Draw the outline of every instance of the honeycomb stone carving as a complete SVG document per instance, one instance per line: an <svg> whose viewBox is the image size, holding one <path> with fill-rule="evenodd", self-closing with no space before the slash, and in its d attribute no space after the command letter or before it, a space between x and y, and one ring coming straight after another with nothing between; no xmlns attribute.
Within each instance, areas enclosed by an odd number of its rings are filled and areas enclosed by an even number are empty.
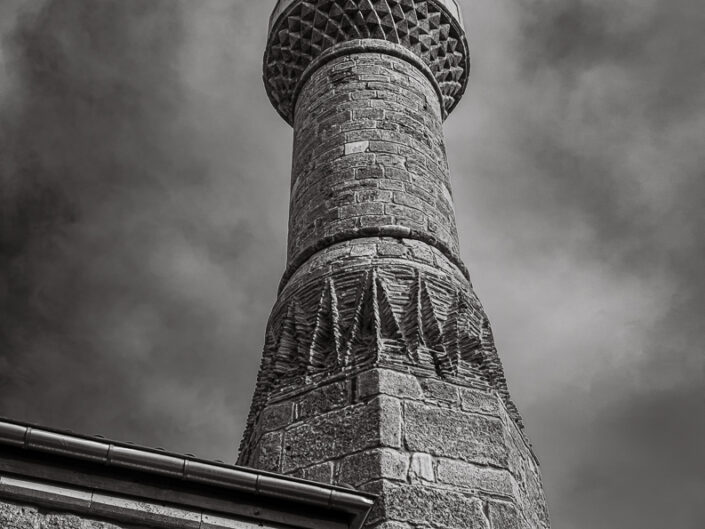
<svg viewBox="0 0 705 529"><path fill-rule="evenodd" d="M455 107L466 86L469 72L469 60L466 40L457 20L443 2L436 0L301 0L290 4L273 23L265 59L264 78L269 95L276 109L289 123L293 123L293 111L297 87L308 66L325 51L339 43L359 39L378 39L400 45L414 53L426 64L436 81L442 98L442 106L446 115Z"/></svg>

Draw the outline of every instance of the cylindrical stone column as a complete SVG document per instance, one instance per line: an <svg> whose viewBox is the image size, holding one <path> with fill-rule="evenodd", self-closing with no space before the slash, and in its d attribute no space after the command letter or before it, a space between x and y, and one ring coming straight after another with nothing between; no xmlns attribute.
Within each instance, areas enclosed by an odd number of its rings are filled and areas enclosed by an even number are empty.
<svg viewBox="0 0 705 529"><path fill-rule="evenodd" d="M330 483L345 483L381 495L369 526L393 522L395 529L409 529L420 524L453 528L545 528L549 526L537 462L523 432L520 417L509 395L487 316L475 294L460 256L442 123L456 105L468 81L469 59L459 10L455 0L279 0L272 17L263 78L273 105L294 130L287 265L267 328L263 358L239 460L242 464Z"/></svg>
<svg viewBox="0 0 705 529"><path fill-rule="evenodd" d="M442 127L442 114L436 82L427 66L417 57L397 44L375 41L354 41L334 46L310 67L315 69L301 87L294 113L295 133L288 250L289 268L292 272L314 253L337 242L372 236L383 236L419 240L437 248L453 262L461 266Z"/></svg>

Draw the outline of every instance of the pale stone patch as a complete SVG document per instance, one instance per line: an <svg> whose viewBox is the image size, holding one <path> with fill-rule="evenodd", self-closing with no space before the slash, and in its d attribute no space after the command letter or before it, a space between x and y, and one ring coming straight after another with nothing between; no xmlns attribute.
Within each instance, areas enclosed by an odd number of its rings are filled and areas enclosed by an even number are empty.
<svg viewBox="0 0 705 529"><path fill-rule="evenodd" d="M430 454L422 453L416 453L412 455L410 473L410 477L428 481L435 481L435 478L433 466L433 459Z"/></svg>
<svg viewBox="0 0 705 529"><path fill-rule="evenodd" d="M356 153L363 153L369 149L369 141L358 141L345 144L345 155L348 155Z"/></svg>

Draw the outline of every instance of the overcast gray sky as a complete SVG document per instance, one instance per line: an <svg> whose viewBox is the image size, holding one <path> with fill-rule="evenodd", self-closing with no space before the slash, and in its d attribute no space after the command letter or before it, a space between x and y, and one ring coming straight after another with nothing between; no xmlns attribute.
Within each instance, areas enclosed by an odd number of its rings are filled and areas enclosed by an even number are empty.
<svg viewBox="0 0 705 529"><path fill-rule="evenodd" d="M0 415L233 462L251 396L267 318L284 264L292 132L270 106L261 83L261 64L271 0L0 0ZM542 464L555 529L703 529L705 525L705 225L705 10L700 0L461 0L474 59L470 89L445 126L463 254L491 320L512 389Z"/></svg>

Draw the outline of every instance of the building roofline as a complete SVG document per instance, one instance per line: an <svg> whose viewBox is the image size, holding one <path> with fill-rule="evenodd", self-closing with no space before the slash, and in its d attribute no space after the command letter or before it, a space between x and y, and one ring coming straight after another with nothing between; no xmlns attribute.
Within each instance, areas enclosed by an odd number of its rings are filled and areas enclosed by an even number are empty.
<svg viewBox="0 0 705 529"><path fill-rule="evenodd" d="M359 529L376 500L373 495L330 485L315 483L300 479L180 454L113 441L102 438L82 435L0 417L0 446L8 446L28 451L64 457L119 468L144 472L157 476L174 478L187 482L242 492L273 500L284 500L308 506L321 507L341 511L355 515L355 521L351 529Z"/></svg>

